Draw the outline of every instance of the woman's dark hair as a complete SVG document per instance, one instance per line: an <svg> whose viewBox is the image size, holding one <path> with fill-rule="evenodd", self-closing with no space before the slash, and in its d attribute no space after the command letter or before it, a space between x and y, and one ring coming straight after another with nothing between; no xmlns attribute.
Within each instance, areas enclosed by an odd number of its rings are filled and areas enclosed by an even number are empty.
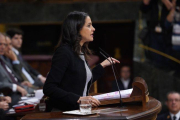
<svg viewBox="0 0 180 120"><path fill-rule="evenodd" d="M81 48L80 43L80 42L82 39L81 34L80 36L80 31L82 28L84 26L86 17L90 15L86 14L88 13L75 11L74 12L70 12L65 19L62 25L62 27L61 36L57 46L56 45L56 49L58 47L62 44L66 44L70 45L77 55L81 54L80 53L80 51L84 53L86 60L88 57L88 55L92 54L91 50L88 47L88 43L84 43L84 44Z"/></svg>

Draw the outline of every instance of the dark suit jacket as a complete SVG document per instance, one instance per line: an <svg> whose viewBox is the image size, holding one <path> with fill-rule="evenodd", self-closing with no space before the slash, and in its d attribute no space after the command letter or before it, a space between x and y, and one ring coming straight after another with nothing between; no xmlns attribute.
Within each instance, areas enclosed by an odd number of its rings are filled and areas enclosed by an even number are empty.
<svg viewBox="0 0 180 120"><path fill-rule="evenodd" d="M50 104L52 107L57 108L63 111L68 110L78 109L79 106L77 102L81 95L82 97L86 81L86 71L84 62L72 49L69 45L61 45L56 51L52 59L52 65L43 89L44 94L49 97L49 102L46 104ZM102 75L104 71L103 67L99 64L92 71L93 77L89 83L88 82L87 93L92 83L96 80Z"/></svg>
<svg viewBox="0 0 180 120"><path fill-rule="evenodd" d="M8 88L12 89L12 85L13 83L10 77L3 67L2 66L1 64L0 67L0 89L7 88ZM9 70L10 68L12 72L18 80L19 85L25 89L26 89L28 93L33 93L34 90L30 88L29 88L26 86L21 86L19 80L22 78L20 77L16 74L16 71L15 73L11 66L9 66L7 62L1 57L3 56L0 56L3 61L9 68Z"/></svg>
<svg viewBox="0 0 180 120"><path fill-rule="evenodd" d="M7 60L9 59L4 56L1 56L1 58L3 61L8 67L9 69L10 67L10 69L15 76L18 80L19 83L23 81L23 78L15 72L12 65L10 60ZM14 66L18 68L21 66Z"/></svg>
<svg viewBox="0 0 180 120"><path fill-rule="evenodd" d="M171 117L168 111L167 113L166 113L159 115L158 116L156 120L169 120L173 120L173 118L171 119Z"/></svg>
<svg viewBox="0 0 180 120"><path fill-rule="evenodd" d="M18 55L14 52L16 55L20 63L21 64L17 66L16 64L14 65L12 65L16 72L20 77L22 73L23 75L22 71L22 67L26 70L33 79L35 81L34 85L40 87L44 86L43 85L43 83L36 77L41 74L38 73L40 72L38 72L34 69L25 61L23 59L20 55ZM24 81L23 79L22 83ZM12 64L12 62L10 63Z"/></svg>
<svg viewBox="0 0 180 120"><path fill-rule="evenodd" d="M112 83L112 91L118 91L118 89L115 79ZM118 80L118 83L120 90L125 90L124 86L121 80ZM133 88L132 87L133 80L131 78L130 81L127 89Z"/></svg>

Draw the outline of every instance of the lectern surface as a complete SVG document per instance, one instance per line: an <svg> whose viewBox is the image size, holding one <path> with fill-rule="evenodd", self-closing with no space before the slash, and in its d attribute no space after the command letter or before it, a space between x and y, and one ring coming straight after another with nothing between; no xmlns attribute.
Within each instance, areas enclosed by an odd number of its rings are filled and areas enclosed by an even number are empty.
<svg viewBox="0 0 180 120"><path fill-rule="evenodd" d="M56 112L42 113L38 113L28 114L21 119L22 120L41 120L39 119L46 120L59 120L64 119L62 120L69 119L111 119L128 120L155 120L157 115L161 109L161 103L157 100L151 97L150 98L150 99L146 106L144 107L140 104L136 103L130 104L125 105L125 108L123 108L128 110L121 111L122 109L117 107L117 105L106 106L102 106L95 109L100 109L113 108L119 109L119 111L106 112L101 114L101 113L93 115L88 116L84 116L68 115L64 114L61 112Z"/></svg>

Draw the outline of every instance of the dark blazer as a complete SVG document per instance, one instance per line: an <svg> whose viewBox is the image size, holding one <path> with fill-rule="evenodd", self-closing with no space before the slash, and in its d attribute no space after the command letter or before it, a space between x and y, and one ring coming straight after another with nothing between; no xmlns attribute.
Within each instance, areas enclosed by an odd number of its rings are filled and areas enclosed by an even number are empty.
<svg viewBox="0 0 180 120"><path fill-rule="evenodd" d="M159 115L158 116L156 120L169 120L173 120L173 118L171 119L171 117L168 111L167 113L166 113Z"/></svg>
<svg viewBox="0 0 180 120"><path fill-rule="evenodd" d="M19 55L18 55L14 52L17 56L17 57L21 64L26 70L30 75L31 73L31 76L36 77L39 75L40 75L40 73L30 66L22 57L21 53L19 51Z"/></svg>
<svg viewBox="0 0 180 120"><path fill-rule="evenodd" d="M13 82L10 77L6 71L2 66L1 64L0 67L0 89L7 88L13 89L12 88L12 86ZM27 90L28 93L33 93L34 91L35 90L26 86L21 86L19 80L20 79L22 78L18 77L18 76L11 67L12 66L8 66L7 62L1 57L3 56L0 56L2 60L9 68L9 70L10 68L12 72L18 80L18 83L17 84L22 87L26 90Z"/></svg>
<svg viewBox="0 0 180 120"><path fill-rule="evenodd" d="M21 66L19 65L14 66L11 64L11 60L4 56L1 56L1 58L3 61L9 68L18 80L19 84L20 83L24 80L23 79L19 74L17 74L15 70L16 69L19 68ZM15 68L15 69L14 69L14 68Z"/></svg>
<svg viewBox="0 0 180 120"><path fill-rule="evenodd" d="M112 83L112 91L118 91L117 85L115 79ZM124 86L121 80L118 80L118 83L120 90L125 90ZM130 81L127 89L133 88L132 87L133 80L131 78Z"/></svg>
<svg viewBox="0 0 180 120"><path fill-rule="evenodd" d="M15 52L14 52L16 55L20 63L20 64L17 68L17 65L13 65L14 70L18 73L17 74L21 76L23 74L22 71L22 67L26 70L33 79L35 83L33 85L40 87L44 86L43 85L43 83L36 77L41 74L34 69L25 61L23 59L20 53L19 54L18 56ZM22 82L25 80L21 81Z"/></svg>
<svg viewBox="0 0 180 120"><path fill-rule="evenodd" d="M84 61L77 55L75 53L71 48L69 45L61 45L56 51L52 59L52 65L43 89L44 94L49 97L49 100L47 104L51 105L53 108L57 108L63 111L65 110L69 110L78 109L78 105L79 106L77 102L78 100L83 94L84 89L86 81L86 71ZM93 77L89 83L88 84L87 90L88 90L89 90L91 83L92 83L96 80L101 77L104 71L103 67L99 64L92 71ZM88 91L87 91L87 92L88 95Z"/></svg>

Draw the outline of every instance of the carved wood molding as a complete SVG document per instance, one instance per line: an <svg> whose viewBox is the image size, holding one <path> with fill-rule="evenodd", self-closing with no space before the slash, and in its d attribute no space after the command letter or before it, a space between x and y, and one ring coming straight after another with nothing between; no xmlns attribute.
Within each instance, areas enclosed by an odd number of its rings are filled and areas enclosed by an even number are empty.
<svg viewBox="0 0 180 120"><path fill-rule="evenodd" d="M22 2L37 3L70 3L85 2L90 2L88 3L97 2L134 2L143 1L141 0L1 0L0 3L2 3L15 2L15 3L18 2Z"/></svg>

